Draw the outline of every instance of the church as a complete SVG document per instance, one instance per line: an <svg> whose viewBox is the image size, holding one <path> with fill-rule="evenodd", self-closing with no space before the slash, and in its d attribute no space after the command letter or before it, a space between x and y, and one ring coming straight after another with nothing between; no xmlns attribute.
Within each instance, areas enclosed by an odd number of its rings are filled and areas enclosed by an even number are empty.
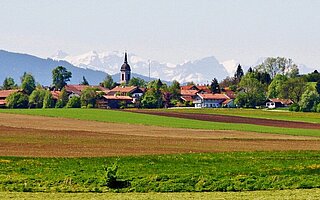
<svg viewBox="0 0 320 200"><path fill-rule="evenodd" d="M121 66L120 73L120 84L128 84L131 78L131 69L129 64L128 63L127 56L127 52L125 52L125 56L123 65Z"/></svg>

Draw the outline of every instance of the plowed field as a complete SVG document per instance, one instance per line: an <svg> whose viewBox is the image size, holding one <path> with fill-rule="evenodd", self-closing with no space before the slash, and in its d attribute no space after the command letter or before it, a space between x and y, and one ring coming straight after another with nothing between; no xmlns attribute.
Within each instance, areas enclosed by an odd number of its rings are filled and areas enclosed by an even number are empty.
<svg viewBox="0 0 320 200"><path fill-rule="evenodd" d="M10 114L0 114L0 155L5 156L29 156L52 157L81 157L104 156L133 155L178 153L201 152L253 151L294 150L320 150L320 137L310 137L255 133L251 132L229 131L216 131L170 128L151 126L109 123L70 119L45 117Z"/></svg>
<svg viewBox="0 0 320 200"><path fill-rule="evenodd" d="M303 122L297 122L280 120L266 119L253 118L236 116L231 116L215 114L202 114L192 113L170 112L166 112L150 110L133 110L129 112L134 112L148 114L172 117L191 119L206 121L216 122L235 123L251 124L258 125L269 126L278 127L291 128L314 129L320 130L320 124L311 123Z"/></svg>

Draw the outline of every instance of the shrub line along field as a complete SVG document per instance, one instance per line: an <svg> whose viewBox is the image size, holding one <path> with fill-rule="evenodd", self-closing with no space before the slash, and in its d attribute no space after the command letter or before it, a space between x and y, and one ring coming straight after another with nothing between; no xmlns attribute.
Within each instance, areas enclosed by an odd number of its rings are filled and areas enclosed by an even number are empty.
<svg viewBox="0 0 320 200"><path fill-rule="evenodd" d="M118 123L146 125L176 128L203 129L201 130L233 130L237 131L267 133L284 134L293 135L316 136L320 136L320 129L306 129L290 128L276 127L247 124L226 123L216 122L212 122L180 118L169 117L146 114L127 112L111 110L88 109L17 109L15 110L0 110L0 113L9 113L22 114L55 117L60 117L77 119L94 121Z"/></svg>

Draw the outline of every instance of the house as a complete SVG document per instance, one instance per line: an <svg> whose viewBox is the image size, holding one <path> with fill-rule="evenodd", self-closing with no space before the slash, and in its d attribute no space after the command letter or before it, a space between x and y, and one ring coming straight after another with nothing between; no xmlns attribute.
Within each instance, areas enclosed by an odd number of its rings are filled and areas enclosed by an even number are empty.
<svg viewBox="0 0 320 200"><path fill-rule="evenodd" d="M106 92L107 96L128 96L132 97L132 102L134 103L138 101L142 97L145 92L145 88L141 88L136 86L117 86L111 90L107 93Z"/></svg>
<svg viewBox="0 0 320 200"><path fill-rule="evenodd" d="M273 98L269 99L266 103L266 106L267 108L272 109L280 107L287 107L294 103L292 100L288 99Z"/></svg>
<svg viewBox="0 0 320 200"><path fill-rule="evenodd" d="M2 108L6 107L6 98L11 94L15 92L16 92L20 91L16 89L14 90L0 90L0 108Z"/></svg>
<svg viewBox="0 0 320 200"><path fill-rule="evenodd" d="M205 86L195 85L189 85L185 86L182 86L180 87L181 99L186 102L193 102L197 96L198 93L204 94L207 93L211 93L211 91L208 87L204 85Z"/></svg>
<svg viewBox="0 0 320 200"><path fill-rule="evenodd" d="M97 107L100 108L120 108L122 106L127 106L127 105L132 103L133 102L133 98L129 96L113 95L103 95L102 99L97 100Z"/></svg>
<svg viewBox="0 0 320 200"><path fill-rule="evenodd" d="M105 94L109 92L111 90L108 90L108 89L101 86L97 86L81 85L66 85L65 88L68 94L69 94L69 98L74 97L72 96L76 96L80 97L83 90L84 90L89 87L92 88L97 88L100 92L104 92Z"/></svg>
<svg viewBox="0 0 320 200"><path fill-rule="evenodd" d="M212 93L208 94L204 94L198 93L197 96L193 102L194 103L196 108L210 108L229 107L234 107L233 99L224 94L217 94L219 93L214 94Z"/></svg>

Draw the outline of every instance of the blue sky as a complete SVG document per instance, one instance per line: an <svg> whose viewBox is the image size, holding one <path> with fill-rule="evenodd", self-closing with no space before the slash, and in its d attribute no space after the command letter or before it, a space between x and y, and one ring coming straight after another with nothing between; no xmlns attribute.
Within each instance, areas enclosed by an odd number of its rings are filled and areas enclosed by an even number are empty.
<svg viewBox="0 0 320 200"><path fill-rule="evenodd" d="M315 0L174 0L52 0L0 0L0 49L37 55L43 57L48 57L60 49L74 55L93 50L127 50L143 57L165 62L178 63L188 60L200 58L213 55L220 61L235 59L246 65L254 64L259 57L274 56L283 56L292 58L295 62L305 64L313 68L320 68L320 1Z"/></svg>

